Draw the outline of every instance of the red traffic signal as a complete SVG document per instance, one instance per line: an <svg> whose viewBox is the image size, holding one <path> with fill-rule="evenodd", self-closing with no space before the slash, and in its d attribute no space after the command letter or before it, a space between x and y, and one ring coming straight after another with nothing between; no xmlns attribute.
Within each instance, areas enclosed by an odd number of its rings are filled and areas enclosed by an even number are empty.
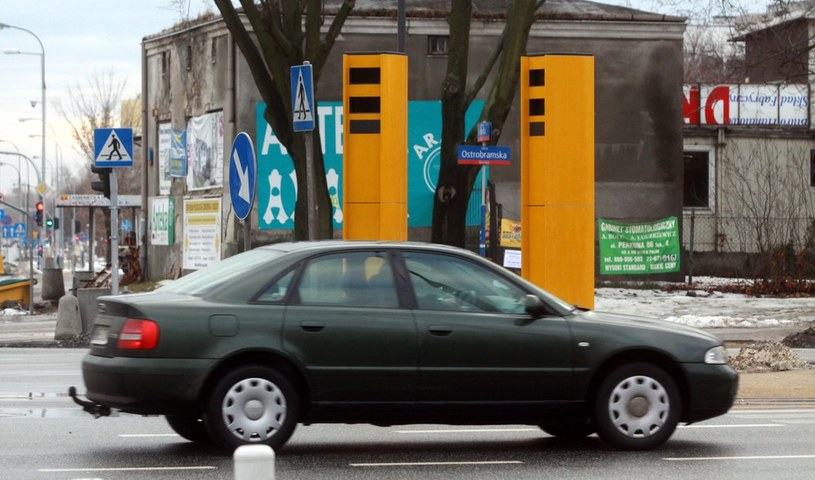
<svg viewBox="0 0 815 480"><path fill-rule="evenodd" d="M42 226L44 210L44 205L42 201L36 203L36 210L34 218L36 223L38 226Z"/></svg>

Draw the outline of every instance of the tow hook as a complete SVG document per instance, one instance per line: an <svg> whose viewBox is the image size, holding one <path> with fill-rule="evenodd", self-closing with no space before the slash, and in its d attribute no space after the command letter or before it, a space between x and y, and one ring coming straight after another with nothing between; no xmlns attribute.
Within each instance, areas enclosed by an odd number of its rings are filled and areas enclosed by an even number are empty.
<svg viewBox="0 0 815 480"><path fill-rule="evenodd" d="M97 418L104 416L108 416L112 413L110 407L96 404L88 400L84 400L78 397L75 386L71 386L68 390L68 394L75 403L82 407L83 410Z"/></svg>

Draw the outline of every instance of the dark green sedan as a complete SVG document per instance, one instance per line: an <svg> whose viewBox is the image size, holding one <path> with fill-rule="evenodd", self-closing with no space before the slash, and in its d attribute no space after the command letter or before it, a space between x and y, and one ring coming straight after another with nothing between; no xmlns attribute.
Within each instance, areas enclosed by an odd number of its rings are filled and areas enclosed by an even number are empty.
<svg viewBox="0 0 815 480"><path fill-rule="evenodd" d="M680 422L695 422L724 414L733 404L739 381L720 340L700 330L661 321L587 311L574 308L514 274L467 251L439 245L412 243L326 241L268 245L227 259L150 293L101 297L89 351L82 364L87 400L71 395L90 412L103 416L113 409L140 414L165 415L170 426L188 441L214 442L228 449L255 442L281 448L299 423L365 423L387 425L414 423L473 424L533 424L552 436L574 439L596 433L615 448L630 450L650 449L665 443Z"/></svg>

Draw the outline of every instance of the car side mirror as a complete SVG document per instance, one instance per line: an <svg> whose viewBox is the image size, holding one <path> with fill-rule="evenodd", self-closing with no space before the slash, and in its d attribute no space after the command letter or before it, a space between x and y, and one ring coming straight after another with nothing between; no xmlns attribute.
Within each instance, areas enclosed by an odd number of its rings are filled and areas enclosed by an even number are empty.
<svg viewBox="0 0 815 480"><path fill-rule="evenodd" d="M536 296L531 294L527 294L524 298L524 302L525 312L530 315L534 318L538 318L546 315L549 311L546 305L540 298Z"/></svg>

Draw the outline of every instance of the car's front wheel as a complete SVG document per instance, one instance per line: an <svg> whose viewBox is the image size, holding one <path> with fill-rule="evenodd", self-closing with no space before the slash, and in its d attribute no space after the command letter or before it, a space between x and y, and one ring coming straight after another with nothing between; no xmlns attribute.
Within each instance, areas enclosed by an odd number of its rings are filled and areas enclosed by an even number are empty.
<svg viewBox="0 0 815 480"><path fill-rule="evenodd" d="M681 401L678 388L672 378L662 369L649 363L631 363L620 367L611 372L603 381L598 389L594 407L594 424L600 437L614 447L624 450L645 450L652 449L664 443L673 433L677 425L681 409Z"/></svg>
<svg viewBox="0 0 815 480"><path fill-rule="evenodd" d="M227 374L218 382L208 400L206 412L206 423L210 434L217 443L226 448L233 449L245 444L265 444L277 450L289 439L295 428L299 411L296 391L287 378L276 370L256 365L251 365L238 368Z"/></svg>

